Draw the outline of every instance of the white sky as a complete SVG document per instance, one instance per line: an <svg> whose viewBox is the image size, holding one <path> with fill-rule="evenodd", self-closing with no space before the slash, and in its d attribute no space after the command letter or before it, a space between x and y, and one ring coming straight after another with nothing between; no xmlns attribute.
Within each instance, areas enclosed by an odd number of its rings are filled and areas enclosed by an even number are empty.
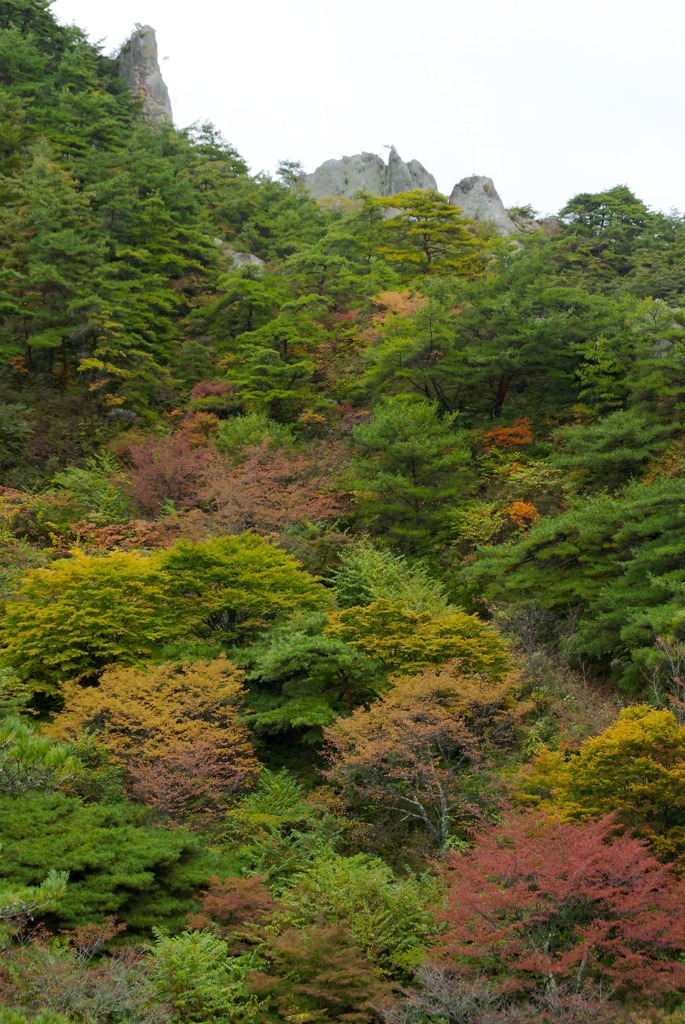
<svg viewBox="0 0 685 1024"><path fill-rule="evenodd" d="M296 0L193 0L55 0L52 10L61 22L77 24L108 53L118 49L138 22L156 28L163 75L170 91L176 125L182 128L197 120L214 122L255 171L274 172L280 159L300 160L309 172L326 159L368 150L388 157L384 145L394 144L405 161L416 157L436 177L440 190L449 194L456 181L469 174L489 174L507 206L528 203L543 213L556 212L573 194L626 184L652 208L685 210L685 78L681 55L685 25L683 0L466 0Z"/></svg>

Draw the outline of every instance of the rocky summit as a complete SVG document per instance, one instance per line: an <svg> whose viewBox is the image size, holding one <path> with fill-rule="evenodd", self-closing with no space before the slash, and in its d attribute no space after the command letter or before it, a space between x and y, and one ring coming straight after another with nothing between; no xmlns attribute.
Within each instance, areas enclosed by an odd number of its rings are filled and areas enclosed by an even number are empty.
<svg viewBox="0 0 685 1024"><path fill-rule="evenodd" d="M404 162L393 145L390 150L387 164L379 155L367 152L326 161L310 174L303 175L300 180L313 197L319 199L335 197L353 198L360 190L376 196L387 197L417 189L437 189L436 180L418 160ZM455 185L449 203L460 208L466 216L480 222L489 221L501 235L515 234L521 227L509 215L491 179L484 176L472 176L463 179Z"/></svg>
<svg viewBox="0 0 685 1024"><path fill-rule="evenodd" d="M360 190L379 196L388 197L408 190L437 188L435 178L417 160L403 161L393 145L390 150L387 166L382 157L368 152L326 161L310 174L303 175L300 180L314 198L344 197L351 198Z"/></svg>
<svg viewBox="0 0 685 1024"><path fill-rule="evenodd" d="M509 215L490 177L475 175L463 179L455 185L449 199L450 204L461 209L465 215L479 222L487 221L492 223L500 234L505 235L513 234L519 231L519 227Z"/></svg>
<svg viewBox="0 0 685 1024"><path fill-rule="evenodd" d="M132 91L141 97L143 104L143 113L147 120L153 122L174 122L169 94L160 70L155 30L150 26L146 25L137 28L122 48L117 59L119 74L129 85Z"/></svg>

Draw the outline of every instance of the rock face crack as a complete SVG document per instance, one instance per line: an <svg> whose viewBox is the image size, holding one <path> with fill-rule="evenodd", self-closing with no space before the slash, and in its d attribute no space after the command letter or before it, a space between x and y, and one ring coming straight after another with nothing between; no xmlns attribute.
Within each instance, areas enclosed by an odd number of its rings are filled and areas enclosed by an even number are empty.
<svg viewBox="0 0 685 1024"><path fill-rule="evenodd" d="M153 123L173 123L173 116L169 94L160 70L155 30L147 25L136 29L122 48L117 59L119 74L128 84L132 92L141 97L143 104L143 113L147 120Z"/></svg>

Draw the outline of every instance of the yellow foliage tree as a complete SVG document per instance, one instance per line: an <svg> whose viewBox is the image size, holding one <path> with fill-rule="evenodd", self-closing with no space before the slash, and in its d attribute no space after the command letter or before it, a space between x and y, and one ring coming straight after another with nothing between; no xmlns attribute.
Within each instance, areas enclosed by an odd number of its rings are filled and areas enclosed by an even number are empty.
<svg viewBox="0 0 685 1024"><path fill-rule="evenodd" d="M36 689L55 690L67 679L94 677L107 665L117 661L129 665L143 663L151 659L157 647L179 634L180 616L172 601L167 581L161 572L159 557L133 552L114 552L101 557L89 557L77 552L72 558L57 560L47 567L29 571L20 586L6 603L0 636L1 659Z"/></svg>
<svg viewBox="0 0 685 1024"><path fill-rule="evenodd" d="M364 606L357 606L332 613L327 633L360 649L368 656L380 662L387 671L410 673L458 659L462 673L480 673L499 679L512 665L508 649L496 630L474 616L459 610L440 615L429 612L418 612L405 601L381 599Z"/></svg>
<svg viewBox="0 0 685 1024"><path fill-rule="evenodd" d="M567 820L586 820L615 812L619 821L641 836L651 840L660 854L669 857L685 854L685 730L670 711L657 710L645 704L624 709L613 724L599 735L585 741L570 759L560 752L543 750L522 777L518 793L520 801L541 806Z"/></svg>

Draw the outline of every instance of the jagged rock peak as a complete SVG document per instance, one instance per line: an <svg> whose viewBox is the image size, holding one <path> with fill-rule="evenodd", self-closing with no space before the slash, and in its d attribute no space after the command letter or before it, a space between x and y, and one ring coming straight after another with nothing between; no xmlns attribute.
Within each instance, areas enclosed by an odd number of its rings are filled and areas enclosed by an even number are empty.
<svg viewBox="0 0 685 1024"><path fill-rule="evenodd" d="M415 189L436 189L437 185L432 175L415 159L405 164L393 146L390 150L387 166L380 156L368 152L326 161L310 174L303 175L300 180L314 198L344 197L352 198L360 189L372 195L385 197Z"/></svg>
<svg viewBox="0 0 685 1024"><path fill-rule="evenodd" d="M129 85L133 93L141 96L143 103L143 111L146 118L153 123L167 122L172 124L173 118L170 97L160 69L155 31L151 26L138 26L129 39L122 48L117 59L119 74Z"/></svg>
<svg viewBox="0 0 685 1024"><path fill-rule="evenodd" d="M465 215L479 222L488 221L493 223L497 231L503 235L509 235L517 233L520 229L508 213L492 181L489 177L475 175L463 179L455 185L449 199L450 204L460 208Z"/></svg>

